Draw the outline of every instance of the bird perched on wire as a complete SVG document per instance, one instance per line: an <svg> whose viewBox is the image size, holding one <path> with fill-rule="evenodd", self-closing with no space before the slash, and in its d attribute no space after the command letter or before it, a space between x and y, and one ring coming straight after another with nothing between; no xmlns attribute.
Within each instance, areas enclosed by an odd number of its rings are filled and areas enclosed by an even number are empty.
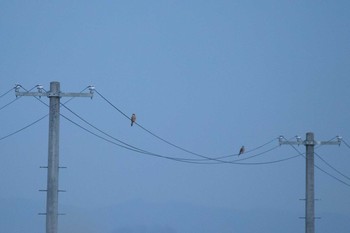
<svg viewBox="0 0 350 233"><path fill-rule="evenodd" d="M133 126L133 125L136 121L136 115L133 113L131 117L131 126Z"/></svg>
<svg viewBox="0 0 350 233"><path fill-rule="evenodd" d="M240 155L244 153L245 151L245 147L243 145L240 149L238 156L239 155Z"/></svg>

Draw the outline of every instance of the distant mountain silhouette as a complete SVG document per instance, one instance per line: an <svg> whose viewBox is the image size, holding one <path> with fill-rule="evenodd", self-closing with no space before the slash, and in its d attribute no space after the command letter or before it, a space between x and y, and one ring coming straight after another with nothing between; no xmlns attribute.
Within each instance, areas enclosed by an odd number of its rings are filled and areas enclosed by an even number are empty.
<svg viewBox="0 0 350 233"><path fill-rule="evenodd" d="M220 208L214 208L184 203L178 203L174 202L161 204L136 200L121 204L97 209L81 208L70 206L60 206L68 215L59 217L59 233L77 233L81 232L88 233L219 233L230 233L234 232L241 233L269 233L280 232L287 233L304 232L304 221L297 218L302 214L268 209L250 210L245 211ZM1 232L8 233L28 232L45 233L45 216L39 216L38 213L44 211L45 203L39 203L34 201L22 199L0 199L0 226ZM316 221L316 229L318 233L327 233L331 232L340 233L347 233L350 228L350 213L346 214L328 213L319 213L322 219Z"/></svg>

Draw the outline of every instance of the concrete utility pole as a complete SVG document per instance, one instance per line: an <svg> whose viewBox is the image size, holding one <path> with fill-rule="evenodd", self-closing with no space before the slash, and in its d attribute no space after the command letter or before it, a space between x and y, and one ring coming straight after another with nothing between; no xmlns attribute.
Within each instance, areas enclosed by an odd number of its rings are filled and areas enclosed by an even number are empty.
<svg viewBox="0 0 350 233"><path fill-rule="evenodd" d="M47 179L47 191L46 220L46 233L57 233L58 227L58 192L60 191L58 188L59 166L59 131L60 109L60 97L91 97L92 99L94 87L90 86L90 93L62 93L60 90L60 82L50 82L50 92L43 92L43 87L40 85L37 86L39 92L20 92L16 88L16 96L46 96L50 98L49 113L49 129L48 152L48 163L47 170L48 168Z"/></svg>
<svg viewBox="0 0 350 233"><path fill-rule="evenodd" d="M314 133L308 132L306 135L306 140L302 141L300 137L297 137L297 141L289 141L283 140L283 137L280 137L279 141L280 145L284 144L291 145L306 145L306 185L305 202L306 200L305 207L305 233L315 233L315 222L314 224L315 216L315 209L314 200L315 202L314 193L314 145L340 145L341 139L339 136L337 141L326 141L318 142L314 140Z"/></svg>

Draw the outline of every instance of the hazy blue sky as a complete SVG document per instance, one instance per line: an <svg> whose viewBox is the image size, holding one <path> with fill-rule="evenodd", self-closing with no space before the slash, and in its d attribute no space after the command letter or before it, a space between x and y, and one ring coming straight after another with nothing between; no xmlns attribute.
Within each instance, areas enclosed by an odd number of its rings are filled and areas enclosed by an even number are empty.
<svg viewBox="0 0 350 233"><path fill-rule="evenodd" d="M282 135L289 139L299 134L304 140L306 132L314 132L316 140L328 141L339 134L350 144L350 1L76 1L0 1L0 95L5 93L19 83L28 90L41 83L47 91L51 81L60 81L62 92L79 92L89 85L94 85L97 91L115 106L129 116L136 112L138 123L160 137L176 145L199 154L212 157L237 153L243 144L249 150L273 141L260 149L240 156L244 158L278 147L277 136ZM154 233L252 232L253 225L262 233L304 231L304 221L297 218L304 215L304 202L300 201L305 191L305 162L301 156L280 163L256 165L220 164L193 164L164 159L127 150L93 136L65 119L61 117L60 146L60 164L69 168L60 171L60 188L68 191L59 196L60 210L69 214L59 219L61 232ZM38 168L47 164L48 117L10 137L0 140L0 201L4 203L21 202L32 203L33 212L24 213L35 220L35 232L43 233L45 229L44 217L35 214L45 211L46 194L37 191L46 188L46 170ZM344 143L340 146L325 146L315 149L318 155L343 175L339 174L316 156L316 164L348 185L344 184L315 168L316 201L316 215L323 218L316 223L317 233L328 233L330 226L338 226L337 233L349 232L350 223L350 148ZM137 125L130 127L130 122L95 92L94 98L76 98L65 105L99 129L133 146L165 156L197 159L201 158L177 149L152 136ZM33 97L22 97L0 111L0 139L47 115L49 109ZM292 147L284 145L259 156L240 162L251 163L270 162L299 155ZM3 210L0 219L10 219L1 223L12 233L16 214L12 218ZM102 136L63 107L62 114L84 127ZM15 99L15 92L11 92L0 98L0 108ZM185 211L190 215L188 221L169 221ZM207 210L205 219L202 212L190 214L193 209ZM104 210L112 221L101 217ZM23 212L26 207L20 206L14 211ZM16 226L26 227L26 223L18 222ZM139 215L129 214L132 207ZM150 214L145 209L161 211ZM304 145L296 149L304 153ZM277 212L281 221L274 221ZM235 161L236 156L224 160ZM206 231L197 227L206 225Z"/></svg>

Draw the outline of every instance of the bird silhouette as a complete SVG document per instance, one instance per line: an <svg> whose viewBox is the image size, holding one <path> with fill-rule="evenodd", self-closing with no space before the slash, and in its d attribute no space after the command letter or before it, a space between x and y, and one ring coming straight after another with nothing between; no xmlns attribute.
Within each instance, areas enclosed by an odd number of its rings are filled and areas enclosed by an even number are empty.
<svg viewBox="0 0 350 233"><path fill-rule="evenodd" d="M239 155L240 155L244 153L245 151L245 147L243 145L240 149L238 156Z"/></svg>
<svg viewBox="0 0 350 233"><path fill-rule="evenodd" d="M136 120L136 115L133 113L131 117L131 125L132 127L135 122Z"/></svg>

